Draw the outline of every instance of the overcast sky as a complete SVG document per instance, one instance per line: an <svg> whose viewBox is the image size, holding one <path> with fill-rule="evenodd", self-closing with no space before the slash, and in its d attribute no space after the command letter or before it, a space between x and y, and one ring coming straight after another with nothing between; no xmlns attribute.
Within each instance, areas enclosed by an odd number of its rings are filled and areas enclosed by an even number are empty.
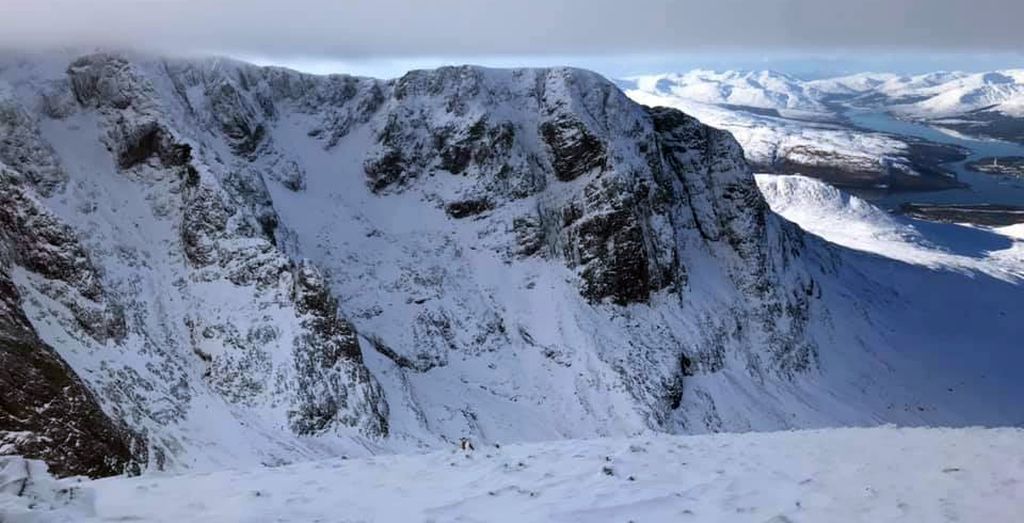
<svg viewBox="0 0 1024 523"><path fill-rule="evenodd" d="M255 58L275 63L339 64L433 63L453 59L489 63L527 57L534 62L573 56L582 61L604 57L645 57L750 55L810 53L821 58L838 48L848 55L880 53L937 53L949 56L983 52L993 56L1019 56L1024 48L1024 0L521 0L515 1L425 0L0 0L0 46L20 48L47 46L112 46L181 53L216 53Z"/></svg>

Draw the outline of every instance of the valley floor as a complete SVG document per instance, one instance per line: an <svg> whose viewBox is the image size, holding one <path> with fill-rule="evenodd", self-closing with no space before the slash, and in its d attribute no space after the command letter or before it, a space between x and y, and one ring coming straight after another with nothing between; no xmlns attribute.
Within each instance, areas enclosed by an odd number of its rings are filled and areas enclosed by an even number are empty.
<svg viewBox="0 0 1024 523"><path fill-rule="evenodd" d="M471 452L451 450L418 455L396 455L357 459L336 459L279 467L174 476L149 475L133 478L111 478L81 483L73 508L36 503L37 512L25 512L26 499L0 494L0 521L518 521L752 521L756 522L843 521L1019 521L1024 511L1024 431L1017 429L905 429L883 428L685 436L647 435L629 439L572 440L549 443L481 448Z"/></svg>

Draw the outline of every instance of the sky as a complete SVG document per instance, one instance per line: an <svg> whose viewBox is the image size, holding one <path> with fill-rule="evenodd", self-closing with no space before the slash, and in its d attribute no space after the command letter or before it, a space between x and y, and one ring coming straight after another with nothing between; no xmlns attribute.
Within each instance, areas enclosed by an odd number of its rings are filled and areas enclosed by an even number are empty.
<svg viewBox="0 0 1024 523"><path fill-rule="evenodd" d="M863 71L921 72L938 69L990 69L1024 66L1024 0L1005 0L451 0L0 0L0 47L21 49L101 46L180 54L218 54L316 72L342 72L389 77L411 69L454 63L473 63L496 66L577 65L615 76L695 68L771 68L806 76Z"/></svg>
<svg viewBox="0 0 1024 523"><path fill-rule="evenodd" d="M611 78L624 78L654 73L683 72L695 69L730 70L777 70L805 79L815 79L865 72L892 72L902 74L920 74L937 71L955 71L980 72L1011 68L1024 68L1024 53L1008 51L975 51L941 52L922 50L841 50L825 52L784 49L757 52L731 49L709 49L698 52L674 52L638 54L550 55L506 55L488 56L472 55L397 57L338 59L327 57L281 57L245 54L234 57L257 64L282 66L318 74L343 73L381 78L397 77L412 69L426 69L467 63L497 67L539 67L569 65L597 71Z"/></svg>

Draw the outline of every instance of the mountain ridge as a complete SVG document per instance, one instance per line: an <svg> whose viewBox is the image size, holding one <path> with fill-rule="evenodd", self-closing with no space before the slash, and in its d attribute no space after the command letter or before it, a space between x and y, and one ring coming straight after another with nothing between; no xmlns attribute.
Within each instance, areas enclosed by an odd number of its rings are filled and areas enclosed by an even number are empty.
<svg viewBox="0 0 1024 523"><path fill-rule="evenodd" d="M6 183L33 195L17 208L51 218L72 233L49 249L75 271L51 273L21 256L4 256L23 315L93 393L112 423L123 423L145 440L146 451L133 457L155 468L210 468L255 463L271 465L323 456L438 447L468 435L484 443L632 434L648 430L698 432L938 419L953 423L1007 418L1002 400L979 410L980 391L932 411L885 412L884 402L923 394L871 376L889 365L871 354L894 343L870 328L872 293L888 283L851 284L840 277L848 256L771 213L734 138L676 110L643 108L597 74L569 68L499 70L460 66L414 72L392 81L334 75L324 77L218 60L141 59L103 53L72 59L64 69L31 62L0 68L5 88L0 123L18 131L0 145ZM4 252L23 244L37 250L60 239L4 224ZM1005 326L996 319L994 338L1001 344Z"/></svg>

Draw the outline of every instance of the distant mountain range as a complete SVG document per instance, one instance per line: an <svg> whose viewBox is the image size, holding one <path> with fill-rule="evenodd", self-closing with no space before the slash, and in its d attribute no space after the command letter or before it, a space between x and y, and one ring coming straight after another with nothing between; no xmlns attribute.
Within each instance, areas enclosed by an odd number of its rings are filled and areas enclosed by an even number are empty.
<svg viewBox="0 0 1024 523"><path fill-rule="evenodd" d="M833 78L807 81L776 71L724 71L696 70L681 74L674 73L631 77L622 82L625 87L648 93L682 98L703 103L788 111L833 112L827 102L840 99L857 105L891 109L899 114L922 119L950 118L980 111L999 113L1009 117L1024 117L1024 69L980 73L940 72L911 76L882 73L864 73Z"/></svg>
<svg viewBox="0 0 1024 523"><path fill-rule="evenodd" d="M826 111L825 107L819 100L819 93L810 88L802 81L786 74L773 71L726 71L695 70L685 73L676 73L631 77L622 82L624 86L648 93L681 98L703 103L785 111Z"/></svg>
<svg viewBox="0 0 1024 523"><path fill-rule="evenodd" d="M830 79L810 81L804 84L813 91L827 95L852 96L860 103L874 103L908 117L929 120L938 120L952 118L970 118L972 113L985 112L1018 118L1024 117L1024 68L980 73L941 72L915 76L867 73Z"/></svg>

